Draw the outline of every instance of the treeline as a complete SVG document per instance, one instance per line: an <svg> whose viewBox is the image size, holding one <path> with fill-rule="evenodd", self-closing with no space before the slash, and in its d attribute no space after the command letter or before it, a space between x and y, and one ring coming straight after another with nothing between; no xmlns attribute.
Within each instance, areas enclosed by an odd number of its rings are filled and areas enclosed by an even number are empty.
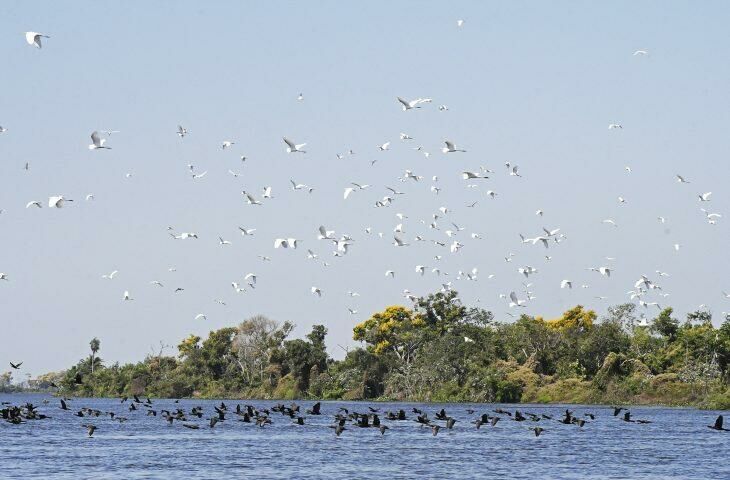
<svg viewBox="0 0 730 480"><path fill-rule="evenodd" d="M92 353L67 371L42 376L41 386L55 382L65 394L92 396L144 395L173 398L197 396L202 397L360 399L384 399L426 401L622 403L656 403L730 409L730 321L726 319L719 329L712 326L711 315L703 310L689 314L681 323L669 307L650 322L640 322L633 303L610 307L604 318L598 319L596 313L577 305L555 320L523 315L513 323L496 322L491 312L462 305L454 291L420 297L411 307L390 306L354 328L354 338L365 345L348 351L343 361L329 358L325 344L327 328L316 324L304 339L289 339L293 324L286 322L281 324L259 315L233 327L212 331L205 340L192 334L178 345L178 356L150 355L138 364L107 365L97 356L98 340L91 340Z"/></svg>

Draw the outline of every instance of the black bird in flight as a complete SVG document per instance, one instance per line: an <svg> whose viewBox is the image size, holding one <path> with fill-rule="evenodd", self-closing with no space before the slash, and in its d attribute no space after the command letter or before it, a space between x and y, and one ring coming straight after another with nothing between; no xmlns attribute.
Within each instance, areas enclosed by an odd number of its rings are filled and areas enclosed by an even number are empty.
<svg viewBox="0 0 730 480"><path fill-rule="evenodd" d="M11 367L14 369L19 369L23 363L24 362L20 362L16 364L9 362Z"/></svg>
<svg viewBox="0 0 730 480"><path fill-rule="evenodd" d="M730 429L723 428L723 415L719 415L713 425L708 426L708 428L715 430L722 431L730 431Z"/></svg>

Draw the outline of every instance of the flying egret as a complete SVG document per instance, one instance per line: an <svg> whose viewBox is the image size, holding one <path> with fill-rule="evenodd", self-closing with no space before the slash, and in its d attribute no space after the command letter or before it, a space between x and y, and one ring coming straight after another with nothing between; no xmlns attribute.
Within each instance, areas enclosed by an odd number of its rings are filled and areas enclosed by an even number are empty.
<svg viewBox="0 0 730 480"><path fill-rule="evenodd" d="M311 289L310 288L312 294L316 294L317 296L321 298L322 294L322 293L321 289L315 286L312 286Z"/></svg>
<svg viewBox="0 0 730 480"><path fill-rule="evenodd" d="M31 208L29 207L34 206L38 208L42 208L42 205L40 201L31 201L26 204L26 208Z"/></svg>
<svg viewBox="0 0 730 480"><path fill-rule="evenodd" d="M297 247L298 240L294 238L277 238L274 242L274 248L289 248L296 249Z"/></svg>
<svg viewBox="0 0 730 480"><path fill-rule="evenodd" d="M511 301L509 304L509 308L516 307L524 307L524 306L526 302L525 300L519 300L515 292L513 290L509 295L509 297Z"/></svg>
<svg viewBox="0 0 730 480"><path fill-rule="evenodd" d="M91 135L92 143L87 147L91 150L102 149L112 149L109 147L105 146L107 138L101 138L98 131L94 131Z"/></svg>
<svg viewBox="0 0 730 480"><path fill-rule="evenodd" d="M66 199L62 196L50 196L48 202L48 206L52 208L62 208L65 202L70 202L74 201L70 199Z"/></svg>
<svg viewBox="0 0 730 480"><path fill-rule="evenodd" d="M102 278L111 280L112 279L117 275L118 271L119 270L115 270L110 273L111 274L106 274L102 275Z"/></svg>
<svg viewBox="0 0 730 480"><path fill-rule="evenodd" d="M188 130L182 126L180 125L178 125L177 135L181 138L183 138L188 134Z"/></svg>
<svg viewBox="0 0 730 480"><path fill-rule="evenodd" d="M419 98L409 101L407 101L400 97L396 97L399 103L400 101L403 111L405 111L416 108L421 108L420 104L425 103L431 103L433 99L427 98Z"/></svg>
<svg viewBox="0 0 730 480"><path fill-rule="evenodd" d="M443 153L466 152L466 150L461 149L457 149L452 141L447 140L444 142L446 146L441 148Z"/></svg>
<svg viewBox="0 0 730 480"><path fill-rule="evenodd" d="M247 204L252 205L262 205L262 201L257 200L250 194L245 191L240 192L246 197Z"/></svg>
<svg viewBox="0 0 730 480"><path fill-rule="evenodd" d="M393 244L398 247L406 246L410 245L408 243L404 243L406 242L400 238L399 237L394 235L394 242Z"/></svg>
<svg viewBox="0 0 730 480"><path fill-rule="evenodd" d="M204 314L202 313L200 313L195 316L195 320L201 320L199 319L207 320L207 316Z"/></svg>
<svg viewBox="0 0 730 480"><path fill-rule="evenodd" d="M487 179L490 178L486 176L482 176L477 173L476 173L469 171L463 171L462 173L462 177L464 180L479 179Z"/></svg>
<svg viewBox="0 0 730 480"><path fill-rule="evenodd" d="M128 291L124 291L123 298L126 302L127 301L133 300L130 295Z"/></svg>
<svg viewBox="0 0 730 480"><path fill-rule="evenodd" d="M287 146L287 150L286 148L287 153L305 153L307 152L301 149L305 146L306 146L306 143L299 144L295 144L294 142L290 140L283 136L283 140Z"/></svg>
<svg viewBox="0 0 730 480"><path fill-rule="evenodd" d="M25 32L25 37L28 44L34 46L39 49L43 48L42 47L42 38L50 38L50 37L41 33L35 32Z"/></svg>

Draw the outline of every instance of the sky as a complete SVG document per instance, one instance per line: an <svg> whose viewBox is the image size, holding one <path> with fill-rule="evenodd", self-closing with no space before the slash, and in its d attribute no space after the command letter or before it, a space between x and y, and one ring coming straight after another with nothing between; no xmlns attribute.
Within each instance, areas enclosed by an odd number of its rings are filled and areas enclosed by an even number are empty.
<svg viewBox="0 0 730 480"><path fill-rule="evenodd" d="M286 2L33 2L0 2L0 54L4 64L0 97L0 205L0 269L8 278L0 283L0 365L24 361L20 376L64 369L88 354L89 339L99 337L105 363L138 361L164 343L173 347L191 332L200 336L258 314L296 323L294 337L306 334L314 323L327 326L329 352L338 357L352 344L352 327L388 305L409 303L402 291L428 295L449 281L465 304L490 309L501 322L523 313L553 318L578 303L604 314L608 306L630 301L627 293L642 274L663 288L649 292L643 300L673 307L680 318L704 304L718 325L730 305L727 270L730 211L727 191L730 108L730 43L726 32L730 6L724 2ZM317 239L319 225L353 238L348 254L334 258L332 242ZM559 244L521 244L520 236L541 236L543 226L566 235ZM119 130L107 139L111 150L88 150L94 130ZM514 291L524 301L526 280L533 298L523 308L511 308L501 295ZM257 274L255 289L236 294L230 282L243 284L246 273ZM404 113L395 97L434 99ZM273 249L274 238L293 237L301 241L297 250ZM25 43L26 30L47 34L41 50ZM307 154L287 154L283 136L306 145ZM393 246L393 228L402 222L407 247ZM492 169L488 179L462 180L461 171L478 171ZM386 185L400 191L389 207L374 207L388 192ZM60 209L47 208L51 194L74 200ZM371 186L342 199L351 181ZM466 153L440 153L447 138ZM195 232L199 239L173 240L172 232ZM245 204L242 189L264 202L261 206ZM699 208L724 215L712 226ZM526 265L539 270L527 280L516 270ZM611 266L610 279L587 269ZM505 162L518 166L521 177L509 176ZM424 178L400 182L406 169ZM237 227L256 228L255 235L243 238ZM292 191L290 179L315 188ZM478 268L476 282L457 275ZM272 186L273 199L261 199L264 186ZM456 254L447 248L455 239L464 245ZM179 123L190 131L184 139L175 134ZM637 308L651 319L657 307ZM24 208L32 200L42 201L44 208ZM465 229L451 239L452 222ZM572 280L573 289L560 289L562 279ZM698 200L703 192L713 192L709 203ZM439 230L427 228L437 213ZM111 281L100 276L119 270ZM307 248L320 256L308 260ZM427 266L422 277L414 266ZM691 183L677 183L676 173ZM402 131L414 140L399 140Z"/></svg>

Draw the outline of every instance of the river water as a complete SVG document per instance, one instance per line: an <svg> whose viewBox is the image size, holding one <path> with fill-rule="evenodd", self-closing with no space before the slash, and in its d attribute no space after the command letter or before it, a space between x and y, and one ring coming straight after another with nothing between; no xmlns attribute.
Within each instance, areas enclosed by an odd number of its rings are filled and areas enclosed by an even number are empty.
<svg viewBox="0 0 730 480"><path fill-rule="evenodd" d="M289 417L271 412L272 424L262 427L239 421L234 412L237 403L266 409L280 402L224 400L229 410L225 420L210 429L208 419L216 414L213 407L221 400L152 400L157 416L147 416L145 407L129 412L130 401L121 404L119 399L73 399L68 402L69 410L61 410L59 400L48 395L0 395L0 400L18 405L30 402L39 406L37 411L53 418L14 425L0 419L0 479L78 479L82 478L165 479L255 478L260 479L402 479L425 478L456 479L492 478L513 479L730 479L730 433L708 429L720 412L673 408L631 407L632 418L650 420L648 424L626 423L607 406L375 403L321 402L321 416L307 415L303 426L293 424ZM330 426L340 406L359 413L369 413L368 407L379 408L381 423L390 427L383 436L377 428L361 428L349 424L339 438ZM471 422L484 412L493 415L496 408L554 416L552 420L518 422L503 414L496 426L484 425L477 430ZM414 407L428 413L431 419L442 408L457 421L452 430L442 428L437 435L415 421ZM188 415L188 424L199 424L199 430L185 428L176 420L171 426L161 417L160 409L189 411L194 406L202 406L205 415L200 419ZM83 406L129 418L121 423L105 415L93 419L74 416ZM558 423L566 408L588 421L583 427ZM384 412L403 408L407 413L407 421L385 421ZM89 439L85 425L92 424L98 428ZM545 429L537 438L532 430L536 425ZM315 402L301 401L302 412ZM583 414L594 413L595 421Z"/></svg>

